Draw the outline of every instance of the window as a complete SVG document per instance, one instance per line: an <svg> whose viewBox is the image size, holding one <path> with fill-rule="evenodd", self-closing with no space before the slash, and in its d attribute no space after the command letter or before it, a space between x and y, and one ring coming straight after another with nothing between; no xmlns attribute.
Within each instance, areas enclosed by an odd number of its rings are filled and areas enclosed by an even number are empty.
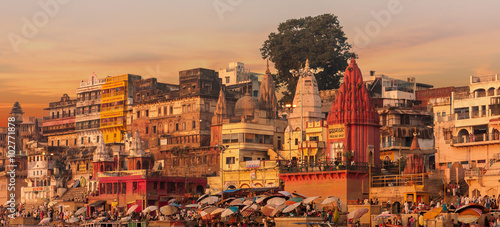
<svg viewBox="0 0 500 227"><path fill-rule="evenodd" d="M186 130L186 124L184 121L182 124L182 130Z"/></svg>
<svg viewBox="0 0 500 227"><path fill-rule="evenodd" d="M442 117L446 117L446 112L443 111L442 113Z"/></svg>
<svg viewBox="0 0 500 227"><path fill-rule="evenodd" d="M161 110L163 110L159 107L157 111L158 111L158 115L161 115Z"/></svg>
<svg viewBox="0 0 500 227"><path fill-rule="evenodd" d="M243 161L252 161L252 157L243 157Z"/></svg>
<svg viewBox="0 0 500 227"><path fill-rule="evenodd" d="M149 133L149 129L146 125L145 130L145 134L148 134Z"/></svg>
<svg viewBox="0 0 500 227"><path fill-rule="evenodd" d="M113 194L117 194L118 192L118 183L113 183Z"/></svg>
<svg viewBox="0 0 500 227"><path fill-rule="evenodd" d="M88 143L91 143L91 137L89 135L88 139Z"/></svg>
<svg viewBox="0 0 500 227"><path fill-rule="evenodd" d="M440 112L437 112L437 117L440 117Z"/></svg>
<svg viewBox="0 0 500 227"><path fill-rule="evenodd" d="M235 157L226 157L226 164L235 164Z"/></svg>
<svg viewBox="0 0 500 227"><path fill-rule="evenodd" d="M136 193L137 191L137 182L133 182L133 192Z"/></svg>
<svg viewBox="0 0 500 227"><path fill-rule="evenodd" d="M106 183L106 194L112 194L112 184L110 183Z"/></svg>
<svg viewBox="0 0 500 227"><path fill-rule="evenodd" d="M169 114L173 114L173 106L170 106L170 110Z"/></svg>
<svg viewBox="0 0 500 227"><path fill-rule="evenodd" d="M144 146L146 149L149 148L149 143L147 142L150 142L146 140L144 143L145 145Z"/></svg>
<svg viewBox="0 0 500 227"><path fill-rule="evenodd" d="M298 145L298 138L295 138L295 145Z"/></svg>
<svg viewBox="0 0 500 227"><path fill-rule="evenodd" d="M140 118L140 111L137 111L137 118Z"/></svg>
<svg viewBox="0 0 500 227"><path fill-rule="evenodd" d="M165 182L160 182L160 189L165 189Z"/></svg>
<svg viewBox="0 0 500 227"><path fill-rule="evenodd" d="M154 182L153 189L158 189L158 182Z"/></svg>
<svg viewBox="0 0 500 227"><path fill-rule="evenodd" d="M179 131L179 124L177 122L175 125L175 130L178 131Z"/></svg>
<svg viewBox="0 0 500 227"><path fill-rule="evenodd" d="M100 137L98 135L96 138L96 142L99 143L99 141Z"/></svg>
<svg viewBox="0 0 500 227"><path fill-rule="evenodd" d="M149 110L145 110L145 116L148 117L149 117Z"/></svg>
<svg viewBox="0 0 500 227"><path fill-rule="evenodd" d="M153 126L153 134L156 134L156 126Z"/></svg>
<svg viewBox="0 0 500 227"><path fill-rule="evenodd" d="M226 83L230 83L230 77L225 77L226 81Z"/></svg>
<svg viewBox="0 0 500 227"><path fill-rule="evenodd" d="M195 129L196 127L196 122L194 121L192 121L192 129Z"/></svg>
<svg viewBox="0 0 500 227"><path fill-rule="evenodd" d="M122 182L122 188L121 192L124 194L126 194L126 190L127 186L126 188L126 182Z"/></svg>

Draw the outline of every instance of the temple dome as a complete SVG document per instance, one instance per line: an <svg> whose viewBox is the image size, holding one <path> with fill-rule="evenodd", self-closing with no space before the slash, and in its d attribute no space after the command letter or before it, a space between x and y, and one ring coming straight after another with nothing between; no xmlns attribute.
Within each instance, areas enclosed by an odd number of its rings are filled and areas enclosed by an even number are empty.
<svg viewBox="0 0 500 227"><path fill-rule="evenodd" d="M236 102L235 107L235 115L238 116L245 116L254 115L254 111L259 108L258 107L258 99L254 97L252 97L248 92Z"/></svg>

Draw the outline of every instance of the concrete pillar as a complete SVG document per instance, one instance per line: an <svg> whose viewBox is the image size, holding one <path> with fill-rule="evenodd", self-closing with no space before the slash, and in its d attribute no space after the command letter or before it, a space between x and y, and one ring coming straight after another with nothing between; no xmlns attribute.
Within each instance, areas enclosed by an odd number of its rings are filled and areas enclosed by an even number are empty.
<svg viewBox="0 0 500 227"><path fill-rule="evenodd" d="M469 119L472 118L472 106L469 106Z"/></svg>

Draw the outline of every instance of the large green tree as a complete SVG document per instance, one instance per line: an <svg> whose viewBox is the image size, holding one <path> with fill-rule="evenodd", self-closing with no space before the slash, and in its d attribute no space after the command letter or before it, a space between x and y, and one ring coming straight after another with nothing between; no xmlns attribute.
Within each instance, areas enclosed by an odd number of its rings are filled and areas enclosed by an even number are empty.
<svg viewBox="0 0 500 227"><path fill-rule="evenodd" d="M349 58L356 55L349 52L351 48L336 16L331 14L324 14L314 17L308 17L297 19L291 19L279 24L277 33L273 32L270 34L260 50L263 58L268 59L274 63L278 73L274 77L276 85L283 90L282 102L292 102L298 78L293 76L289 70L299 70L308 58L312 69L319 69L315 75L320 90L334 89L339 87L339 80L343 75L343 71L347 67Z"/></svg>

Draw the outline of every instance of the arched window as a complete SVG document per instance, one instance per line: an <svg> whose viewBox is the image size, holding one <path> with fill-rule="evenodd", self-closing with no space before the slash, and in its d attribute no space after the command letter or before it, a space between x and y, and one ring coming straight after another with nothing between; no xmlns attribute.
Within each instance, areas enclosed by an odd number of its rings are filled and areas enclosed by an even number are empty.
<svg viewBox="0 0 500 227"><path fill-rule="evenodd" d="M104 167L101 163L100 168L100 172L104 172Z"/></svg>
<svg viewBox="0 0 500 227"><path fill-rule="evenodd" d="M137 161L136 166L137 171L138 170L141 169L141 165L140 161Z"/></svg>

